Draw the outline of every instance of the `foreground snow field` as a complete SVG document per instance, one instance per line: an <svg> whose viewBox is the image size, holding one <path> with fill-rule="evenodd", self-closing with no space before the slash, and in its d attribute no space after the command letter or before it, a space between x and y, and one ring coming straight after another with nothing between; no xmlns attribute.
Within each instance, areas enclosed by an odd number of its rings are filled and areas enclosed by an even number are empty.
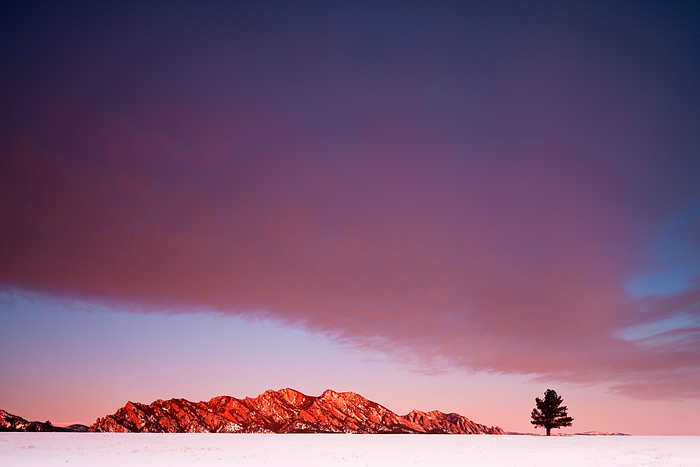
<svg viewBox="0 0 700 467"><path fill-rule="evenodd" d="M333 434L168 434L66 433L0 433L0 466L125 465L144 466L231 465L293 465L316 466L351 465L389 466L410 465L474 465L519 466L526 465L549 466L571 465L582 466L698 466L700 457L700 437L615 437L569 436L565 437L470 435L355 435Z"/></svg>

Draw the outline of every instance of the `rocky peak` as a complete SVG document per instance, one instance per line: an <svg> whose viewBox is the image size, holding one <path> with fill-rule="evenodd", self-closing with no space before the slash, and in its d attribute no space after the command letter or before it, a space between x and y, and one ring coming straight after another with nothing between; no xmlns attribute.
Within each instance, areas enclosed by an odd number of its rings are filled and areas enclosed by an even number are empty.
<svg viewBox="0 0 700 467"><path fill-rule="evenodd" d="M500 427L488 427L474 422L465 417L455 413L446 414L439 411L424 412L415 410L404 416L404 418L423 427L427 433L450 433L459 434L463 433L472 434L506 434Z"/></svg>
<svg viewBox="0 0 700 467"><path fill-rule="evenodd" d="M290 388L286 388L278 391L277 394L288 404L295 407L299 407L304 406L308 404L312 398L306 396L300 392Z"/></svg>
<svg viewBox="0 0 700 467"><path fill-rule="evenodd" d="M329 389L318 396L309 396L290 388L285 388L277 391L269 390L254 398L237 399L230 396L215 397L206 402L193 403L184 399L157 400L149 405L129 402L114 414L97 420L89 431L146 432L260 432L293 433L311 432L316 433L345 432L350 433L479 433L504 434L502 429L477 424L458 414L445 414L439 411L427 412L413 411L405 416L400 416L380 405L352 392L339 393Z"/></svg>

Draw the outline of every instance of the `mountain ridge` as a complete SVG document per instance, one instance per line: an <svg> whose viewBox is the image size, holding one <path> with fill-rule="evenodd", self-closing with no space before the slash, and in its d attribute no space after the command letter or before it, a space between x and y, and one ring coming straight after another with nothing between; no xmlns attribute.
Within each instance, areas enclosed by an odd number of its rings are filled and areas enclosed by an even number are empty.
<svg viewBox="0 0 700 467"><path fill-rule="evenodd" d="M310 396L289 388L277 390L268 390L254 398L248 397L240 399L230 396L216 396L207 401L193 402L183 399L157 400L148 405L129 401L113 414L99 418L87 431L96 432L163 432L284 433L420 433L443 434L507 434L501 427L478 424L459 414L436 411L424 412L415 410L403 416L398 415L385 407L353 392L338 392L328 389L319 396Z"/></svg>
<svg viewBox="0 0 700 467"><path fill-rule="evenodd" d="M86 425L78 424L74 424L63 427L54 426L50 421L41 422L37 421L30 421L1 409L0 410L0 431L12 431L35 432L85 432L89 429Z"/></svg>

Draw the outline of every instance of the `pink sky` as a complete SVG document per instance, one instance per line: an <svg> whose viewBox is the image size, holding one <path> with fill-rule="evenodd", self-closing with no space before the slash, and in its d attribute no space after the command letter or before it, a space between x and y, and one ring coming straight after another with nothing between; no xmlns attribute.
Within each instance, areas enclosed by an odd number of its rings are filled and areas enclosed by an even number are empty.
<svg viewBox="0 0 700 467"><path fill-rule="evenodd" d="M0 283L4 299L0 307L17 343L1 361L14 383L0 388L0 405L9 400L21 416L69 420L60 400L84 422L114 410L129 398L241 396L289 386L314 395L328 388L356 391L401 413L412 409L458 411L480 422L522 431L528 429L528 406L550 386L563 395L577 421L573 427L650 434L700 434L698 403L700 399L700 219L697 38L693 15L679 7L613 8L516 6L507 11L482 7L418 7L398 13L386 4L370 15L355 7L249 7L187 4L162 15L156 6L27 11L18 6L5 12L19 24L3 31L3 43L16 46L3 52L0 187ZM38 367L20 344L40 331L92 342L109 331L107 323L86 318L78 336L59 316L77 320L73 306L148 325L176 341L206 342L214 312L238 333L247 328L270 357L224 345L209 355L193 349L185 371L204 374L199 383L160 383L149 374L149 353L160 353L166 337L147 339L129 365L119 365L122 346L134 345L129 334L75 368L79 353L37 342L59 365ZM323 378L305 366L292 376L281 370L273 355L300 354L308 338L324 353L347 362L320 358ZM116 388L74 398L101 367L108 386L118 379ZM30 388L46 378L64 388L58 397ZM175 369L185 356L175 350L156 362ZM235 379L217 379L215 373L236 361ZM186 328L170 330L169 313L188 319ZM47 319L39 319L31 304L41 303ZM509 399L504 412L493 394ZM143 378L130 379L135 364ZM352 379L336 368L352 368ZM624 407L627 421L615 421ZM161 17L155 30L147 20ZM48 408L38 415L39 398ZM484 397L485 405L465 404Z"/></svg>

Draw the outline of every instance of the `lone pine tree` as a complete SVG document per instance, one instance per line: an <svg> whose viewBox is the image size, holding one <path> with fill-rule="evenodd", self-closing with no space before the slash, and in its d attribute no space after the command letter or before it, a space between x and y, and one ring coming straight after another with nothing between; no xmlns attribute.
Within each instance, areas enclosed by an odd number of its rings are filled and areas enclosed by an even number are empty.
<svg viewBox="0 0 700 467"><path fill-rule="evenodd" d="M557 395L555 390L547 389L543 399L535 397L536 407L532 411L531 415L532 419L531 423L536 426L545 427L547 436L550 436L552 428L557 428L571 426L573 419L567 415L567 406L562 406L562 397Z"/></svg>

